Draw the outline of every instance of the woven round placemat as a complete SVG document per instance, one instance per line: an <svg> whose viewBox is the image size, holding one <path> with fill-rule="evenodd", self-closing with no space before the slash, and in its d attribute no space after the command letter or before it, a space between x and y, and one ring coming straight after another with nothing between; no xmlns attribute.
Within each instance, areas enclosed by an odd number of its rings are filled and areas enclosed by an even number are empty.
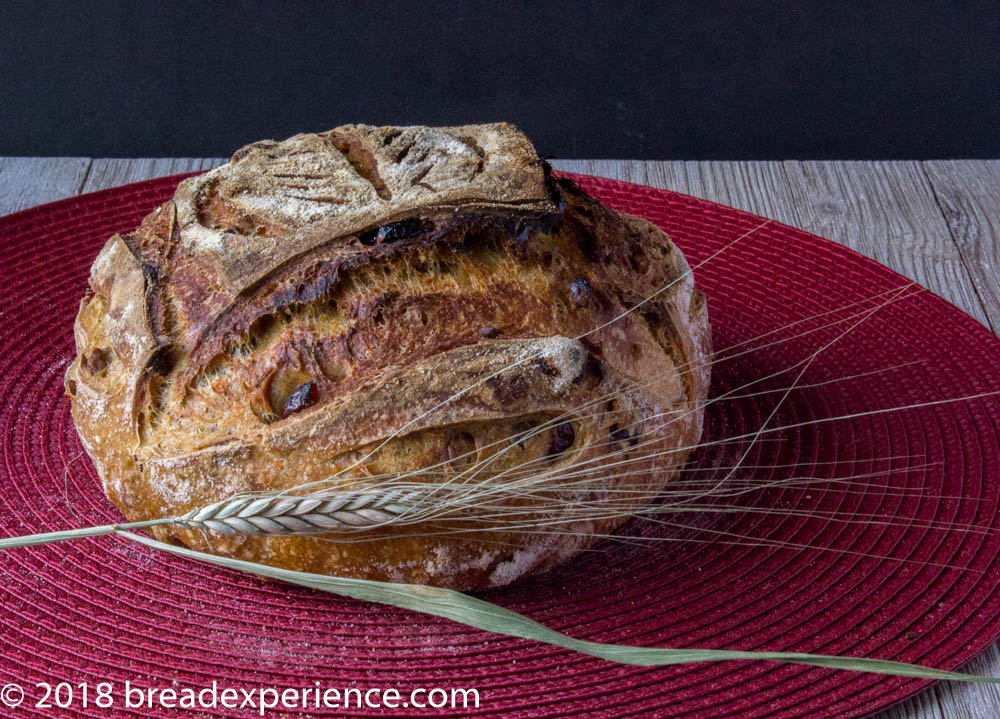
<svg viewBox="0 0 1000 719"><path fill-rule="evenodd" d="M879 657L954 669L1000 636L1000 518L1000 404L996 397L940 402L1000 389L1000 341L975 321L930 292L895 292L909 281L856 253L797 229L695 198L604 179L577 177L585 189L609 204L660 224L696 265L746 232L757 230L696 269L696 280L708 295L718 360L705 440L686 477L746 491L689 503L689 510L630 525L621 541L606 542L551 573L483 596L579 638L652 646L782 650ZM925 688L928 682L752 661L649 668L621 666L555 648L479 632L438 619L254 579L106 537L0 553L0 683L19 682L29 694L18 716L53 716L52 710L33 709L36 682L111 682L117 687L238 687L477 688L480 709L396 710L392 716L676 716L681 717L854 716L872 713ZM92 260L110 234L127 230L173 193L179 177L168 177L45 205L0 219L0 536L119 522L74 431L61 378L74 353L72 323ZM58 715L175 716L170 710L126 710L118 693L112 710L68 708ZM344 715L342 710L309 709L311 716ZM216 708L206 715L246 715ZM386 716L385 709L350 712Z"/></svg>

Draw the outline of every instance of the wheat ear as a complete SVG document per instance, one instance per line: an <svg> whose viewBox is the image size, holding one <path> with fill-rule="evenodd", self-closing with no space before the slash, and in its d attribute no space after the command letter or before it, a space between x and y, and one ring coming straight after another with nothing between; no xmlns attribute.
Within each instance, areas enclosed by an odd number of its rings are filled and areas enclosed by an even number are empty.
<svg viewBox="0 0 1000 719"><path fill-rule="evenodd" d="M273 494L232 497L178 516L128 523L106 525L0 539L0 549L49 543L85 537L108 535L123 530L169 525L233 535L263 535L272 536L317 534L336 531L366 530L414 518L428 507L428 500L439 495L436 487L424 485L410 485L391 489L329 492L300 496Z"/></svg>
<svg viewBox="0 0 1000 719"><path fill-rule="evenodd" d="M332 494L297 496L277 495L251 496L224 500L190 512L175 519L173 523L181 527L207 530L230 535L295 535L370 528L391 523L418 506L427 495L427 490L412 489L392 489L380 492L364 491Z"/></svg>

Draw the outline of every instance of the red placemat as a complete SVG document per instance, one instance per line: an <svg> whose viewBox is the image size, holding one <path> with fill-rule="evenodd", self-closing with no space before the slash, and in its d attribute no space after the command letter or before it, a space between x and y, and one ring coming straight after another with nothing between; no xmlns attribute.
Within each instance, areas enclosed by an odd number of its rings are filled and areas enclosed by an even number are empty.
<svg viewBox="0 0 1000 719"><path fill-rule="evenodd" d="M637 521L625 533L644 540L606 543L547 575L484 596L579 638L654 646L783 650L871 656L955 668L1000 636L998 504L1000 477L1000 401L992 397L885 412L888 408L1000 390L1000 341L975 321L927 291L882 308L807 364L798 389L783 393L804 365L779 375L833 339L905 279L871 260L795 228L771 222L696 269L696 279L708 295L716 348L731 356L714 367L713 397L732 393L709 408L706 440L687 477L719 481L746 455L728 485L749 491L713 500L714 510L663 515L664 525ZM854 716L872 713L923 689L927 682L813 668L749 662L647 668L620 666L552 647L478 632L446 621L254 579L106 537L3 552L0 557L1 684L19 682L28 694L17 716L175 716L171 710L124 709L122 687L250 687L465 688L479 690L480 709L351 711L352 715L615 716ZM75 435L61 377L74 353L72 323L92 260L110 233L132 229L146 213L171 196L179 178L173 176L53 203L0 219L0 372L0 535L16 535L119 521ZM683 195L609 180L578 176L584 188L616 208L648 218L669 232L694 265L761 223L759 217ZM79 687L70 709L34 709L37 682L91 684L91 708L82 710ZM93 709L94 684L113 682L113 709ZM753 432L777 409L760 441L732 439ZM245 716L248 711L216 709L207 715ZM344 715L342 710L309 709L311 716ZM775 374L745 390L734 388Z"/></svg>

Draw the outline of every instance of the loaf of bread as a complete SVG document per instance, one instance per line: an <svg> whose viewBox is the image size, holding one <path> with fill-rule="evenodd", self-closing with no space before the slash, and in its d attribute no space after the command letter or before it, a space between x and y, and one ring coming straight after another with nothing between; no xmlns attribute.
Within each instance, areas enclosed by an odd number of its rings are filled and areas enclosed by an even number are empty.
<svg viewBox="0 0 1000 719"><path fill-rule="evenodd" d="M664 232L648 222L606 208L567 179L557 179L521 132L509 123L445 128L350 126L245 146L222 167L181 182L173 198L150 214L135 231L111 237L95 260L75 325L76 355L65 380L77 429L111 499L130 521L179 516L233 497L383 490L398 479L429 492L420 521L389 521L322 532L213 531L180 523L152 528L156 538L242 559L324 574L471 589L499 586L560 563L609 533L677 474L700 435L709 379L710 339L704 297L696 290L686 260ZM426 511L439 497L442 511Z"/></svg>

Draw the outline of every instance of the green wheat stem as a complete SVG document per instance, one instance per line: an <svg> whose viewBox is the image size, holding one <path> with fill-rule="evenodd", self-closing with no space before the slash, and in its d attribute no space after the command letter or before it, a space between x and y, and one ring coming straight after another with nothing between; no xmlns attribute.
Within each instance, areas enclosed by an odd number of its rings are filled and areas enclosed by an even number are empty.
<svg viewBox="0 0 1000 719"><path fill-rule="evenodd" d="M104 525L70 530L65 530L0 539L0 549L6 549L52 543L81 538L114 534L122 530L138 529L153 526L173 523L178 520L172 518L156 519L136 522Z"/></svg>
<svg viewBox="0 0 1000 719"><path fill-rule="evenodd" d="M762 660L914 678L1000 684L1000 678L985 677L941 670L897 661L789 652L654 648L602 643L577 639L545 626L518 613L457 591L423 585L390 583L368 580L336 577L282 569L258 563L218 556L164 543L145 536L122 530L114 530L117 535L135 542L192 559L355 599L374 602L445 618L471 627L494 633L553 645L613 662L641 666L661 666L709 661Z"/></svg>

